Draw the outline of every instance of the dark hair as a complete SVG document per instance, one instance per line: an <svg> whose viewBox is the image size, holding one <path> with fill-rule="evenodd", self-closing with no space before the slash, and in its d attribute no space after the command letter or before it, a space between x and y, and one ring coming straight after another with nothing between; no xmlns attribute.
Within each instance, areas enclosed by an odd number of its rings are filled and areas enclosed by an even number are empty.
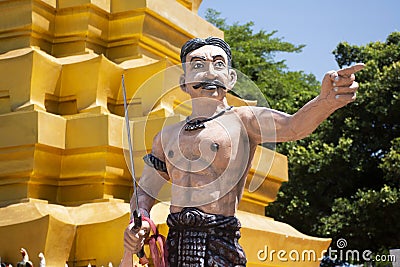
<svg viewBox="0 0 400 267"><path fill-rule="evenodd" d="M188 41L182 46L180 57L183 65L186 61L186 56L191 52L206 45L210 45L219 47L223 49L227 56L228 60L228 66L231 66L232 62L232 58L231 49L229 45L223 40L217 37L209 37L205 39L197 38L195 38Z"/></svg>

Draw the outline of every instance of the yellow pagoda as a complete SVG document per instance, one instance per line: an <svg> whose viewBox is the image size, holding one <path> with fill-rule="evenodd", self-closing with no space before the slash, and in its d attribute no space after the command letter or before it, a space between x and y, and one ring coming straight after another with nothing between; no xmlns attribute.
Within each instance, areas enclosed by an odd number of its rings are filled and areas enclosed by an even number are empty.
<svg viewBox="0 0 400 267"><path fill-rule="evenodd" d="M125 160L124 127L124 114L121 78L123 74L130 104L130 114L136 180L140 178L143 165L142 157L150 151L153 136L165 125L177 122L190 112L187 96L178 89L171 89L165 94L166 78L158 73L179 64L180 46L190 38L212 36L223 37L223 33L196 14L202 0L0 0L0 261L15 264L22 259L19 253L21 246L27 250L34 265L39 266L38 253L44 253L47 266L118 266L123 254L123 232L129 220L129 202L132 192L132 177ZM259 146L248 179L258 179L264 182L255 192L245 192L237 214L242 224L242 236L240 240L248 259L248 266L318 266L320 257L330 244L330 240L305 235L288 225L264 216L264 208L275 199L282 182L288 182L287 160L285 156ZM168 202L160 202L152 208L151 216L163 234L168 231L165 221L169 209ZM227 101L235 105L245 104L231 95Z"/></svg>

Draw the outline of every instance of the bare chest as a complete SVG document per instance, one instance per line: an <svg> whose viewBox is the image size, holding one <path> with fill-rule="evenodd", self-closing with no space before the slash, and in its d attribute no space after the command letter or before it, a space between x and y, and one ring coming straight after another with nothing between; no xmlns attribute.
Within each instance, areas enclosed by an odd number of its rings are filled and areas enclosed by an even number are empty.
<svg viewBox="0 0 400 267"><path fill-rule="evenodd" d="M174 135L169 137L168 145L164 147L164 152L168 161L175 165L185 166L190 165L192 171L194 166L198 167L194 169L200 170L208 167L219 168L226 167L229 161L235 158L246 139L241 123L234 116L227 115L217 120L210 121L205 123L205 128L192 131L187 131L183 127L177 131Z"/></svg>

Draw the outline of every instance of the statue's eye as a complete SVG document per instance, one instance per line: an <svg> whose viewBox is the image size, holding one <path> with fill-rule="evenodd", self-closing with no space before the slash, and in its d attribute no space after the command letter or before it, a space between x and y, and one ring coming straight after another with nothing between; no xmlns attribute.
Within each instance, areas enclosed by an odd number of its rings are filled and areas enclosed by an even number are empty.
<svg viewBox="0 0 400 267"><path fill-rule="evenodd" d="M204 64L201 62L195 62L193 65L193 69L199 69L204 67Z"/></svg>
<svg viewBox="0 0 400 267"><path fill-rule="evenodd" d="M225 68L226 65L225 64L222 60L219 60L214 63L214 67L217 69L221 69Z"/></svg>

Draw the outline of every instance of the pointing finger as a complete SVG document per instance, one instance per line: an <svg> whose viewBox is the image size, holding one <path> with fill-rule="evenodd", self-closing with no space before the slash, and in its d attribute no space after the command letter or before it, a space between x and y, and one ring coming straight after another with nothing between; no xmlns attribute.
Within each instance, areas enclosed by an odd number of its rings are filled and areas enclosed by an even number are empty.
<svg viewBox="0 0 400 267"><path fill-rule="evenodd" d="M365 64L361 63L358 63L354 65L353 66L341 69L337 71L338 75L341 76L350 76L352 74L357 72L361 70L365 67Z"/></svg>

